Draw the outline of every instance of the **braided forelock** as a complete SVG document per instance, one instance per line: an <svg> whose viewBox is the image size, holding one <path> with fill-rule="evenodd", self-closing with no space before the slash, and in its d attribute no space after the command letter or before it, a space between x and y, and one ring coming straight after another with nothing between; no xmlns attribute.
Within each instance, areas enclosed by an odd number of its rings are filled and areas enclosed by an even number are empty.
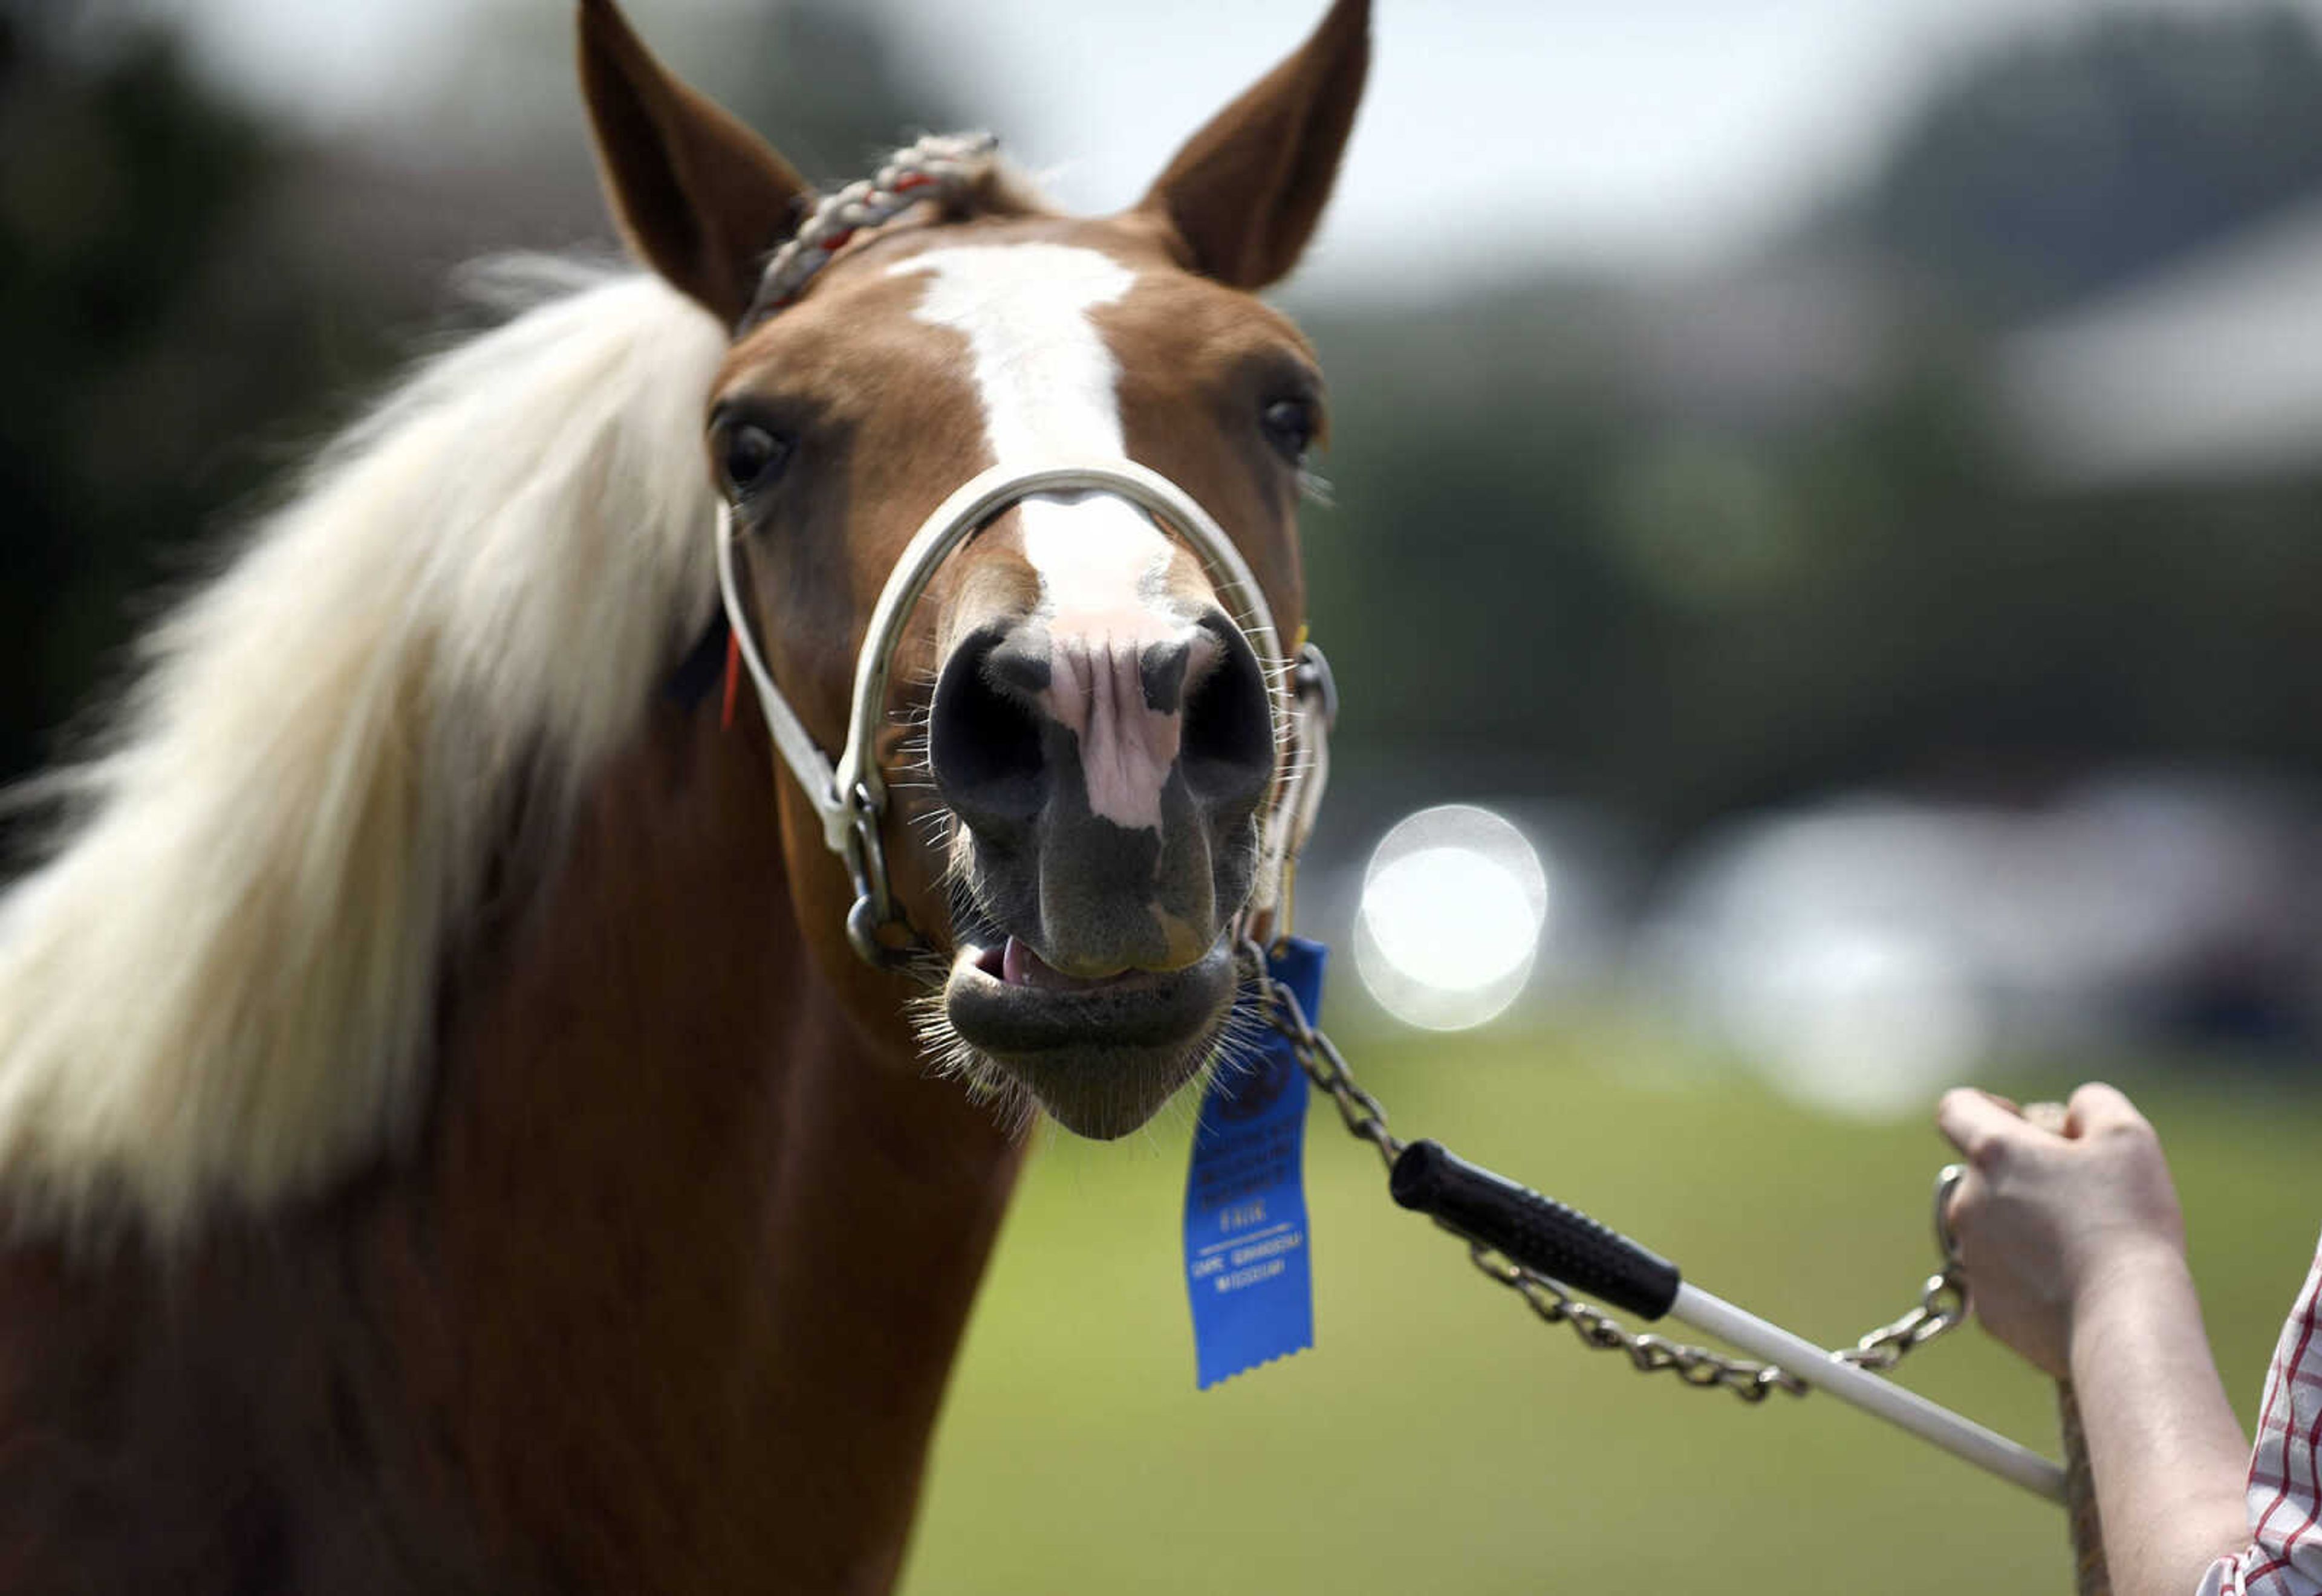
<svg viewBox="0 0 2322 1596"><path fill-rule="evenodd" d="M769 256L756 291L737 331L745 332L796 300L821 269L860 233L885 226L916 208L933 205L943 218L955 219L989 210L1028 208L1032 201L1020 184L1012 183L998 155L996 136L987 132L927 135L891 154L871 178L857 180L817 200L803 223Z"/></svg>

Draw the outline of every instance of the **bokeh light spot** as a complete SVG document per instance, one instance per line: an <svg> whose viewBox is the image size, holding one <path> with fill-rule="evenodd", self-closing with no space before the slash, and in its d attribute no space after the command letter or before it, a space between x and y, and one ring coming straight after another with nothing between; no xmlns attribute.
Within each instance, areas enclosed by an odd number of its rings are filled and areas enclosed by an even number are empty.
<svg viewBox="0 0 2322 1596"><path fill-rule="evenodd" d="M1532 969L1550 910L1550 883L1538 853L1521 831L1503 816L1473 805L1449 805L1421 811L1398 823L1380 840L1367 870L1354 941L1358 971L1375 1000L1400 1020L1429 1029L1455 1030L1482 1025L1506 1010L1521 992Z"/></svg>

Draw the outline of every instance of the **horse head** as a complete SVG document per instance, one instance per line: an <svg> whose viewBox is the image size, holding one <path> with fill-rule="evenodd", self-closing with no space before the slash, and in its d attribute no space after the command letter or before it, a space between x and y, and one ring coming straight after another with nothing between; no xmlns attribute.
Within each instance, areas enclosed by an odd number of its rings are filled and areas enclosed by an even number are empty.
<svg viewBox="0 0 2322 1596"><path fill-rule="evenodd" d="M1061 461L1132 462L1181 489L1230 540L1281 636L1300 633L1304 600L1294 522L1305 453L1325 427L1315 355L1293 325L1254 296L1295 265L1327 201L1367 68L1367 5L1340 0L1301 48L1192 137L1136 205L1108 218L1061 216L987 157L910 208L814 235L810 278L787 251L815 196L773 150L657 64L608 0L585 0L581 68L608 189L627 240L657 273L737 331L706 405L705 443L739 576L739 626L755 640L772 690L823 750L846 743L857 661L889 578L935 508L980 472ZM894 804L872 824L900 921L928 932L939 995L916 1004L920 1038L985 1090L1035 1102L1072 1130L1107 1138L1139 1126L1217 1053L1235 999L1238 932L1261 877L1261 819L1281 776L1280 662L1254 647L1250 603L1146 507L1101 486L1026 492L1005 500L932 572L896 642L894 689L866 760ZM856 882L829 853L829 798L783 780L779 808L795 905L813 955L870 1034L899 1033L909 979L859 963L842 932Z"/></svg>

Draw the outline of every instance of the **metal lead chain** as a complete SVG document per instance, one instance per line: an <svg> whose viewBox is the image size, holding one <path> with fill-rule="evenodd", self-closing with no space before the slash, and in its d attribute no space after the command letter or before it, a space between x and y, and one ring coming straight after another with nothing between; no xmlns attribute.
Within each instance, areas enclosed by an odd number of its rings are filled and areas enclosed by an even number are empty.
<svg viewBox="0 0 2322 1596"><path fill-rule="evenodd" d="M1794 1375L1776 1366L1732 1357L1701 1347L1674 1342L1655 1334L1630 1331L1605 1311L1568 1294L1550 1280L1520 1265L1492 1250L1471 1243L1468 1247L1469 1259L1485 1276L1517 1292L1541 1321L1569 1324L1582 1344L1593 1350L1622 1350L1638 1373L1673 1372L1685 1385L1728 1390L1746 1403L1758 1403L1775 1389L1793 1396L1805 1396L1809 1388Z"/></svg>
<svg viewBox="0 0 2322 1596"><path fill-rule="evenodd" d="M1837 1359L1876 1372L1889 1371L1907 1354L1952 1329L1967 1319L1969 1310L1967 1292L1953 1271L1949 1270L1926 1279L1919 1303L1896 1320L1865 1334L1853 1346L1835 1353Z"/></svg>
<svg viewBox="0 0 2322 1596"><path fill-rule="evenodd" d="M1605 1311L1568 1293L1552 1281L1487 1247L1467 1242L1469 1261L1487 1278L1518 1294L1543 1323L1569 1325L1585 1347L1623 1353L1639 1373L1670 1372L1690 1387L1726 1390L1746 1403L1760 1403L1774 1391L1804 1397L1810 1388L1785 1369L1628 1329ZM1246 940L1240 951L1269 1025L1288 1042L1304 1073L1334 1104L1348 1133L1373 1145L1390 1172L1405 1145L1390 1129L1386 1109L1354 1076L1335 1044L1309 1021L1291 990L1268 977L1262 949ZM1969 1300L1945 1219L1947 1199L1957 1172L1948 1168L1938 1181L1935 1203L1937 1240L1944 1259L1944 1271L1927 1279L1918 1305L1891 1323L1870 1331L1836 1356L1872 1370L1889 1370L1906 1354L1953 1328L1967 1317Z"/></svg>
<svg viewBox="0 0 2322 1596"><path fill-rule="evenodd" d="M1355 1080L1336 1046L1310 1023L1293 991L1267 975L1262 954L1255 958L1255 980L1270 1024L1288 1040L1307 1077L1331 1098L1348 1133L1373 1144L1390 1172L1405 1145L1389 1130L1385 1108ZM1254 944L1244 944L1246 955L1257 953Z"/></svg>
<svg viewBox="0 0 2322 1596"><path fill-rule="evenodd" d="M1949 1220L1950 1198L1966 1171L1962 1164L1946 1165L1936 1177L1933 1206L1933 1230L1943 1269L1925 1280L1918 1304L1897 1319L1863 1335L1854 1346L1834 1354L1843 1361L1877 1372L1889 1371L1909 1353L1957 1327L1970 1316L1971 1300Z"/></svg>

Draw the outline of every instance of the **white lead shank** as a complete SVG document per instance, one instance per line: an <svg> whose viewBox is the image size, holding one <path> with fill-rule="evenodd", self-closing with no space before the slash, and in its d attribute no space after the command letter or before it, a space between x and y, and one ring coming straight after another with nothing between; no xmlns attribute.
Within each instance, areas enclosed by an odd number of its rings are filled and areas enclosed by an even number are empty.
<svg viewBox="0 0 2322 1596"><path fill-rule="evenodd" d="M1681 1283L1667 1316L1715 1337L1752 1356L1773 1363L1802 1382L1886 1420L1983 1469L2060 1504L2066 1500L2063 1469L2039 1454L1874 1373L1847 1362L1803 1337L1747 1312L1691 1283Z"/></svg>

